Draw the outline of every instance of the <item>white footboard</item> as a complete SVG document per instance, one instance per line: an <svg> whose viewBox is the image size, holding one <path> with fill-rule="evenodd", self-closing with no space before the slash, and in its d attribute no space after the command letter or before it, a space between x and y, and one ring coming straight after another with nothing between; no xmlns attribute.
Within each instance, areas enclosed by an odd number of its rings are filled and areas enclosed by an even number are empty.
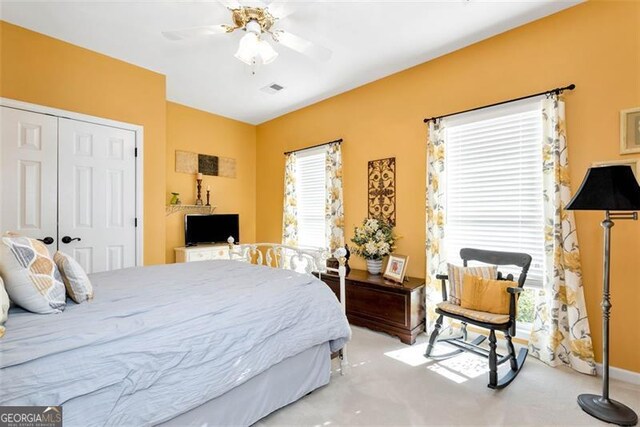
<svg viewBox="0 0 640 427"><path fill-rule="evenodd" d="M339 262L338 268L327 267L326 262L331 255L329 251L321 249L306 249L274 243L262 243L236 244L232 236L228 239L230 259L276 268L287 269L309 274L318 273L320 280L323 273L331 272L337 273L339 277L340 289L340 301L343 312L346 317L346 250L342 248L337 249L333 255ZM344 374L348 366L345 347L340 351L341 367L341 374Z"/></svg>

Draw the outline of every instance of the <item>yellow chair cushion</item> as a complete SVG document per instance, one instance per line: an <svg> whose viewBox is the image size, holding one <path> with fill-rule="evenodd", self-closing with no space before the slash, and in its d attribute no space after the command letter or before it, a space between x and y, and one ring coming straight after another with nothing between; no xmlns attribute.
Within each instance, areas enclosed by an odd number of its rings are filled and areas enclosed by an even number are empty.
<svg viewBox="0 0 640 427"><path fill-rule="evenodd" d="M462 316L474 320L486 323L490 323L500 325L509 322L509 315L495 314L486 312L482 312L464 308L459 305L453 304L446 301L437 304L437 308L448 313Z"/></svg>
<svg viewBox="0 0 640 427"><path fill-rule="evenodd" d="M510 287L517 287L516 283L512 281L486 279L481 277L464 274L461 301L461 307L472 310L497 314L509 314L510 296L506 289Z"/></svg>

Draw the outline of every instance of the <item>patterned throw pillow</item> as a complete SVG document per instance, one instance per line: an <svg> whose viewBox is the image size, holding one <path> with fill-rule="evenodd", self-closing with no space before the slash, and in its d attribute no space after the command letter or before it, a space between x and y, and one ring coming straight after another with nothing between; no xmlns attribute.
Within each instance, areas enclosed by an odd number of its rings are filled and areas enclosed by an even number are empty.
<svg viewBox="0 0 640 427"><path fill-rule="evenodd" d="M4 324L8 317L8 312L10 305L8 294L6 292L2 278L0 276L0 339L5 333L5 328Z"/></svg>
<svg viewBox="0 0 640 427"><path fill-rule="evenodd" d="M463 279L465 274L481 277L487 279L497 279L497 266L477 266L465 267L448 264L448 274L450 287L449 288L449 302L453 304L460 305L461 301L463 285Z"/></svg>
<svg viewBox="0 0 640 427"><path fill-rule="evenodd" d="M54 260L60 272L68 294L73 301L80 303L93 299L93 288L89 279L86 273L79 263L72 256L59 251L54 254Z"/></svg>
<svg viewBox="0 0 640 427"><path fill-rule="evenodd" d="M9 296L14 303L31 312L43 314L58 313L64 310L66 299L64 285L57 267L48 252L46 246L37 240L26 237L10 235L2 238L3 245L0 245L0 271L5 283L5 288Z"/></svg>

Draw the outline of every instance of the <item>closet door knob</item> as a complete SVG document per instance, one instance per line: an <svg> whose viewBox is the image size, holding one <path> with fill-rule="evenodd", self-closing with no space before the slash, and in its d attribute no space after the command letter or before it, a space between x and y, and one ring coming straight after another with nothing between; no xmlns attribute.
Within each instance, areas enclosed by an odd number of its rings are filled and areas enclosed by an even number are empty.
<svg viewBox="0 0 640 427"><path fill-rule="evenodd" d="M77 237L76 238L72 238L69 236L64 236L61 240L63 243L68 244L72 242L73 241L78 240L76 241L81 241L81 238Z"/></svg>
<svg viewBox="0 0 640 427"><path fill-rule="evenodd" d="M54 239L51 237L48 236L42 239L36 239L42 242L47 245L54 243Z"/></svg>

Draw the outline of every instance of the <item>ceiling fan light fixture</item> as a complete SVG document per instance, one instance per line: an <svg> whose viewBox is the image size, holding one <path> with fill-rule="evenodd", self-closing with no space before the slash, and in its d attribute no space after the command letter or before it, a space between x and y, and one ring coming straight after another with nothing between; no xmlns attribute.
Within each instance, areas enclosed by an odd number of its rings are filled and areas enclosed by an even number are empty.
<svg viewBox="0 0 640 427"><path fill-rule="evenodd" d="M234 56L241 61L249 65L252 65L255 57L258 50L260 39L259 41L258 35L252 32L247 32L240 41L238 49Z"/></svg>
<svg viewBox="0 0 640 427"><path fill-rule="evenodd" d="M262 29L260 24L255 20L250 20L246 25L245 27L247 32L256 33L254 34L259 35L262 33Z"/></svg>
<svg viewBox="0 0 640 427"><path fill-rule="evenodd" d="M268 64L274 61L278 57L278 53L269 43L264 40L260 40L258 43L258 53L262 60L263 64Z"/></svg>

